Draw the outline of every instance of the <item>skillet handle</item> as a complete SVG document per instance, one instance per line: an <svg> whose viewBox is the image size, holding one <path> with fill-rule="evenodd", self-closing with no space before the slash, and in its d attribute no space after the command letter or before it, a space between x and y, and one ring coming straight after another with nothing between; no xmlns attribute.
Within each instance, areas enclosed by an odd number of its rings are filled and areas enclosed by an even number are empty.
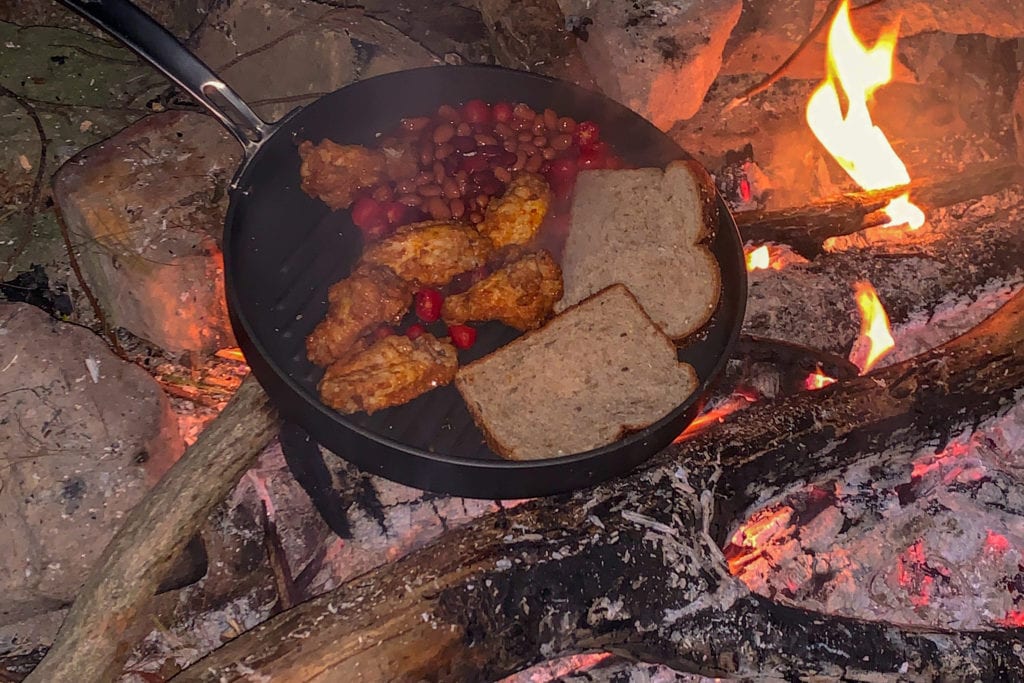
<svg viewBox="0 0 1024 683"><path fill-rule="evenodd" d="M165 74L207 109L243 146L246 157L250 158L273 130L273 126L265 122L229 87L206 65L181 44L175 37L129 0L58 0L64 5L81 15L120 41Z"/></svg>

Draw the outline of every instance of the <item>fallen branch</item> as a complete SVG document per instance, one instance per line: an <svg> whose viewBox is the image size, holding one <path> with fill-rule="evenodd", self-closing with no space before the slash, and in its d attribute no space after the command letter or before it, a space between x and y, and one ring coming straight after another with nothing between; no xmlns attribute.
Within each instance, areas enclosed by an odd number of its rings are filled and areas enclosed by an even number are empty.
<svg viewBox="0 0 1024 683"><path fill-rule="evenodd" d="M94 566L86 583L72 607L46 657L26 680L41 683L105 683L116 678L132 643L121 642L124 634L156 591L173 559L180 554L216 505L221 502L277 431L277 418L259 384L250 375L219 416L201 434L197 441L134 509L109 544L101 562Z"/></svg>
<svg viewBox="0 0 1024 683"><path fill-rule="evenodd" d="M493 680L559 654L600 649L711 676L769 676L790 680L816 675L859 680L887 677L915 680L957 679L1004 680L1024 678L1024 662L1016 651L1022 631L958 632L908 628L822 615L779 605L753 594L729 575L711 531L733 524L756 491L778 488L872 457L881 457L905 443L927 442L936 433L956 433L1012 404L1024 381L1024 295L1017 295L995 315L964 336L918 358L822 390L755 405L724 424L667 449L640 472L573 495L536 500L482 518L399 561L376 570L264 623L182 672L175 681L272 680L276 681Z"/></svg>
<svg viewBox="0 0 1024 683"><path fill-rule="evenodd" d="M774 242L790 245L795 251L808 258L813 258L821 253L823 243L829 238L852 234L868 227L882 225L889 219L878 213L890 200L903 194L909 190L914 201L927 209L936 209L997 193L1020 181L1022 172L1018 165L1001 162L992 162L971 167L956 175L916 180L906 187L850 193L813 202L805 206L771 210L736 212L734 216L744 241L759 243Z"/></svg>

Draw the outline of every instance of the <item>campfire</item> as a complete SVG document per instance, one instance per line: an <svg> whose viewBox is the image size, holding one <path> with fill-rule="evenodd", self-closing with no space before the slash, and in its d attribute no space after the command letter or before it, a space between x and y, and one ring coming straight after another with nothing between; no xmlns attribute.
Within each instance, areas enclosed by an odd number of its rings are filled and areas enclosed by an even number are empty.
<svg viewBox="0 0 1024 683"><path fill-rule="evenodd" d="M694 420L668 448L629 474L570 494L521 502L463 499L408 488L359 469L320 446L278 414L254 379L226 321L219 234L238 147L174 89L137 96L149 115L59 170L53 187L70 255L65 270L77 311L70 319L102 333L121 357L76 359L70 382L101 385L122 360L145 368L171 404L185 455L129 512L85 583L71 586L72 605L50 596L40 580L0 625L0 681L408 680L541 682L699 676L744 679L1023 680L1024 574L1021 485L1024 447L1024 270L1024 188L1018 176L1024 91L1016 55L1024 24L1002 15L988 24L964 9L945 17L910 2L819 2L817 9L706 1L672 13L632 2L472 2L431 16L352 7L299 7L273 0L260 6L217 7L193 31L202 56L270 118L369 74L439 62L486 61L542 72L601 90L653 121L707 167L740 228L749 283L747 313L738 347ZM38 272L2 278L6 299L31 302L56 299ZM37 152L19 150L18 172L48 178L56 133L49 131ZM326 82L276 81L276 70L314 52ZM50 112L75 109L19 90L11 100L48 127ZM49 189L18 190L30 219L49 210ZM64 478L57 515L71 525L73 480ZM23 369L24 355L0 358L0 381ZM352 46L351 69L340 75L327 68ZM0 494L22 483L3 473Z"/></svg>

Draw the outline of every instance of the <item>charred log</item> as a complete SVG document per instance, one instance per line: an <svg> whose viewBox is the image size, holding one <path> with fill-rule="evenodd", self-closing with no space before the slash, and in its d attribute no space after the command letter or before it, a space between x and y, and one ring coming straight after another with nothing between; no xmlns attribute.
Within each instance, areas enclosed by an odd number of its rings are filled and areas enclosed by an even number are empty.
<svg viewBox="0 0 1024 683"><path fill-rule="evenodd" d="M814 202L806 206L762 211L736 212L735 218L743 239L757 243L772 242L786 244L807 258L814 258L822 253L825 241L831 238L853 234L866 228L883 225L888 219L878 213L890 200L910 190L914 201L929 209L940 208L997 193L1020 180L1020 168L1016 165L997 162L967 169L959 175L916 180L908 187L851 193Z"/></svg>
<svg viewBox="0 0 1024 683"><path fill-rule="evenodd" d="M562 653L603 649L711 676L769 675L790 680L813 674L865 680L884 675L912 680L955 678L1012 680L1024 677L1018 630L982 632L927 631L824 615L781 606L753 595L729 573L711 532L731 523L759 490L818 476L866 458L899 457L899 443L919 443L1000 412L1024 385L1024 295L1018 295L993 317L964 336L924 356L818 392L795 395L739 412L734 419L669 448L639 473L577 494L532 501L481 519L418 552L293 609L242 636L180 674L178 681L242 680L257 674L277 681L320 680L491 680Z"/></svg>

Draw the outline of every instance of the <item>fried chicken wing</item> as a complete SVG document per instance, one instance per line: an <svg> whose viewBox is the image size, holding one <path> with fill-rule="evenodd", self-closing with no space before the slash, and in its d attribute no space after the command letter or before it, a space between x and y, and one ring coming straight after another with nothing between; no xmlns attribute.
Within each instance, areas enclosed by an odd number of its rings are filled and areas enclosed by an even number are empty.
<svg viewBox="0 0 1024 683"><path fill-rule="evenodd" d="M360 344L361 338L382 324L398 322L410 307L413 293L411 287L387 267L370 265L357 268L351 276L331 286L328 292L329 306L327 316L313 331L306 340L307 356L314 364L324 367L365 348L365 342Z"/></svg>
<svg viewBox="0 0 1024 683"><path fill-rule="evenodd" d="M363 263L389 267L400 277L413 284L424 286L442 286L450 282L455 276L483 265L492 250L491 242L471 227L463 224L451 222L426 221L400 227L394 234L378 242L366 246L363 256Z"/></svg>
<svg viewBox="0 0 1024 683"><path fill-rule="evenodd" d="M369 414L381 409L403 404L436 387L447 385L454 379L458 366L457 352L454 346L427 333L412 340L405 336L392 335L379 340L358 355L330 365L319 385L321 397L325 404L345 414L363 411Z"/></svg>
<svg viewBox="0 0 1024 683"><path fill-rule="evenodd" d="M341 145L324 138L318 146L309 141L302 142L298 149L302 162L300 169L301 187L308 195L320 199L333 210L346 208L353 202L356 192L362 188L370 187L386 179L389 158L385 153L358 145Z"/></svg>
<svg viewBox="0 0 1024 683"><path fill-rule="evenodd" d="M498 320L510 326L523 331L539 327L552 313L554 303L563 296L563 284L561 270L550 254L544 250L523 255L514 253L513 259L463 293L446 297L442 307L442 318L449 324L460 324L467 321Z"/></svg>
<svg viewBox="0 0 1024 683"><path fill-rule="evenodd" d="M538 231L551 203L552 195L549 185L542 176L530 173L522 173L512 180L502 196L492 199L486 209L484 219L477 227L480 233L488 237L497 248L512 244L524 244L532 239Z"/></svg>

